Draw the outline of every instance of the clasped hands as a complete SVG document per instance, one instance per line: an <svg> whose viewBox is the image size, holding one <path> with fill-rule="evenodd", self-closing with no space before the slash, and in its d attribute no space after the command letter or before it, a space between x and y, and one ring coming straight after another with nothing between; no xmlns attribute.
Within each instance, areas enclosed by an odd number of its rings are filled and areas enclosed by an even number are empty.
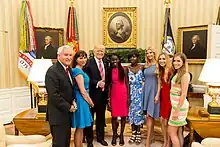
<svg viewBox="0 0 220 147"><path fill-rule="evenodd" d="M100 80L98 83L98 85L100 88L104 88L105 86L105 81L104 80Z"/></svg>
<svg viewBox="0 0 220 147"><path fill-rule="evenodd" d="M77 105L74 99L73 101L69 111L71 112L75 112L77 109Z"/></svg>

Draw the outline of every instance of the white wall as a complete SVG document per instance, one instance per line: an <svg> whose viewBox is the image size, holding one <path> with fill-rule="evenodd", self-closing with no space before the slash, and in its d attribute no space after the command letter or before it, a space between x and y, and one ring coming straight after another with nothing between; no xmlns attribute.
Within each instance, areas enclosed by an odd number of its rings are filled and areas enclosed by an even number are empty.
<svg viewBox="0 0 220 147"><path fill-rule="evenodd" d="M27 109L31 108L31 102L30 89L27 87L19 87L19 88L1 89L0 90L0 122L1 120L4 124L9 123L12 121L15 115Z"/></svg>

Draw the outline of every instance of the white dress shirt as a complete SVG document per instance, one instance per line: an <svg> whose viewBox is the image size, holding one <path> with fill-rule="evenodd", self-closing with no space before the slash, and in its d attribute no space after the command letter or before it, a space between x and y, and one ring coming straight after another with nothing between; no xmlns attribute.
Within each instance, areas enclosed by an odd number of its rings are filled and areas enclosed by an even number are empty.
<svg viewBox="0 0 220 147"><path fill-rule="evenodd" d="M58 59L58 61L63 67L66 73L66 71L67 65L66 67L63 63L62 65L62 61L61 63ZM73 82L70 74L68 71L68 75L71 83L73 86ZM68 68L70 68L69 66Z"/></svg>

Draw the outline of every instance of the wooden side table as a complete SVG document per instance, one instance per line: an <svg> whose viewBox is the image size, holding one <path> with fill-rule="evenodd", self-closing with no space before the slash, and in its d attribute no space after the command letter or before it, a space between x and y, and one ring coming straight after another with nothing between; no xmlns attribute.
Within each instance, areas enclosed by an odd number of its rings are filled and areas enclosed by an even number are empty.
<svg viewBox="0 0 220 147"><path fill-rule="evenodd" d="M15 132L17 136L19 131L24 135L35 135L37 134L46 136L50 134L50 131L49 124L45 119L45 117L38 117L37 113L37 109L36 108L34 109L29 109L22 112L16 115L13 119L13 121L15 125Z"/></svg>
<svg viewBox="0 0 220 147"><path fill-rule="evenodd" d="M211 119L208 117L201 117L199 114L199 110L201 109L205 110L207 108L199 107L193 107L189 110L187 118L190 129L190 146L193 140L193 134L195 130L200 136L204 138L209 137L215 137L220 138L220 119Z"/></svg>
<svg viewBox="0 0 220 147"><path fill-rule="evenodd" d="M203 94L205 93L198 93L192 92L188 92L187 95L188 98L199 98L203 99Z"/></svg>

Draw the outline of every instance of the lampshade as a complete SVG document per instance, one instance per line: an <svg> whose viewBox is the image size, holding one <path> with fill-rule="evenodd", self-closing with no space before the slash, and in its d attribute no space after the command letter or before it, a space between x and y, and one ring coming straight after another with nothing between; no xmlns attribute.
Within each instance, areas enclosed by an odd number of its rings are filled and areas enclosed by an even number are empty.
<svg viewBox="0 0 220 147"><path fill-rule="evenodd" d="M220 59L214 58L212 59L206 59L206 61L203 67L202 71L200 75L199 80L200 81L207 83L208 85L212 85L215 86L213 85L219 86L220 84Z"/></svg>
<svg viewBox="0 0 220 147"><path fill-rule="evenodd" d="M45 85L45 76L47 71L50 66L52 66L52 62L51 59L35 59L33 63L30 71L28 77L27 81L36 83L36 84L40 86L40 85L43 86Z"/></svg>

